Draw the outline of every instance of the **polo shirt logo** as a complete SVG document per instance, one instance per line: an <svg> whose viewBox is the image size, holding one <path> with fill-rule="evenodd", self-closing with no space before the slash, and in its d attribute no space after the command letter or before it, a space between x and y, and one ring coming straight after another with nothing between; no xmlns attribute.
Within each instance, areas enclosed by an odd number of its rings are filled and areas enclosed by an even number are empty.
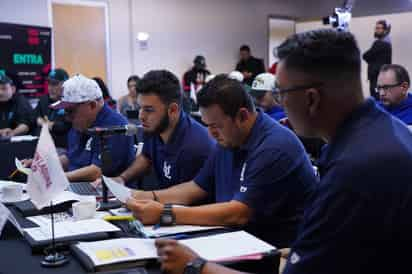
<svg viewBox="0 0 412 274"><path fill-rule="evenodd" d="M300 260L300 256L295 252L293 252L290 258L290 262L291 264L295 264L299 262Z"/></svg>
<svg viewBox="0 0 412 274"><path fill-rule="evenodd" d="M163 167L164 177L165 177L170 180L172 179L170 172L171 172L171 166L172 165L168 164L167 163L165 160Z"/></svg>
<svg viewBox="0 0 412 274"><path fill-rule="evenodd" d="M246 167L246 163L244 163L242 167L240 177L240 181L244 181L244 175Z"/></svg>
<svg viewBox="0 0 412 274"><path fill-rule="evenodd" d="M91 143L93 139L92 137L88 139L85 146L85 150L87 151L91 151Z"/></svg>

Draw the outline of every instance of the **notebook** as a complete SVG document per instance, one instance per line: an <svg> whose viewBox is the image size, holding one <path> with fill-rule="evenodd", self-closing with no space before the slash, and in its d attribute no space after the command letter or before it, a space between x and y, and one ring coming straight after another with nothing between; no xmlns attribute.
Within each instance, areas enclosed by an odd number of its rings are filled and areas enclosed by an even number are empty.
<svg viewBox="0 0 412 274"><path fill-rule="evenodd" d="M80 242L71 246L75 255L81 262L87 271L100 271L109 269L126 268L144 265L145 263L158 258L156 248L154 244L154 239L122 238L92 242ZM273 252L276 248L269 244L244 231L231 232L179 241L181 243L191 248L203 258L207 260L219 262L230 261L246 256Z"/></svg>

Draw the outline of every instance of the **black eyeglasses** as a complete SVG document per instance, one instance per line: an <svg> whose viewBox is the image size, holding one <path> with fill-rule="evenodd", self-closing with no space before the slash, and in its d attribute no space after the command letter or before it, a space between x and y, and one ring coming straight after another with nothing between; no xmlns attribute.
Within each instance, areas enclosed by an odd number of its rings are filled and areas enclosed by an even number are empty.
<svg viewBox="0 0 412 274"><path fill-rule="evenodd" d="M278 84L276 83L275 82L275 87L272 91L273 94L280 95L284 94L288 92L298 91L300 90L304 90L312 88L318 88L322 86L322 84L320 83L313 83L313 84L297 86L283 89L278 88Z"/></svg>
<svg viewBox="0 0 412 274"><path fill-rule="evenodd" d="M395 87L397 87L401 85L403 83L398 83L396 84L387 85L377 86L375 89L376 92L379 93L379 91L384 90L382 91L386 92L391 89Z"/></svg>

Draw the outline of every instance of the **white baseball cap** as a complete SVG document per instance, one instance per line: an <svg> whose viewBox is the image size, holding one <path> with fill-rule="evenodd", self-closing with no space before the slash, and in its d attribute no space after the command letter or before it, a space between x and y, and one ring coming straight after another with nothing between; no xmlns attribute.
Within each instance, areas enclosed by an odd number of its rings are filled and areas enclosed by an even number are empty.
<svg viewBox="0 0 412 274"><path fill-rule="evenodd" d="M254 80L251 87L251 90L262 91L273 91L275 87L275 84L276 78L273 74L269 73L262 73L258 75L257 75Z"/></svg>
<svg viewBox="0 0 412 274"><path fill-rule="evenodd" d="M63 92L61 100L58 101L49 106L54 109L62 109L71 107L77 104L85 102L92 101L103 98L102 92L96 81L95 81L80 74L78 74L66 80L63 84Z"/></svg>
<svg viewBox="0 0 412 274"><path fill-rule="evenodd" d="M232 79L236 80L242 83L244 79L244 78L243 74L239 71L233 71L229 73L228 76L231 80Z"/></svg>

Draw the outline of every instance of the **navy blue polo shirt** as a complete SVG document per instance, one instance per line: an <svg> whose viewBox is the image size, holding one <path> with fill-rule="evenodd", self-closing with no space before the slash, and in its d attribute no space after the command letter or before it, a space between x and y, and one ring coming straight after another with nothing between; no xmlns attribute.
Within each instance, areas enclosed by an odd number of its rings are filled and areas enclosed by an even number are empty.
<svg viewBox="0 0 412 274"><path fill-rule="evenodd" d="M313 169L301 143L293 133L259 110L257 118L246 143L238 149L230 149L217 145L215 152L211 155L198 175L194 180L199 186L211 195L215 196L216 202L227 202L233 200L239 201L245 204L253 210L253 215L245 229L256 236L278 247L288 246L295 239L298 226L302 217L306 199L311 192L316 180Z"/></svg>
<svg viewBox="0 0 412 274"><path fill-rule="evenodd" d="M407 98L405 99L399 104L395 106L386 106L381 103L379 105L388 112L402 121L408 125L412 125L412 94L408 93Z"/></svg>
<svg viewBox="0 0 412 274"><path fill-rule="evenodd" d="M379 108L373 100L368 100L347 117L338 129L336 135L323 152L319 164L321 179L316 188L309 207L305 211L302 227L294 244L284 274L303 273L307 274L354 273L405 273L405 271L398 271L400 266L410 270L410 256L412 244L412 134L404 124Z"/></svg>
<svg viewBox="0 0 412 274"><path fill-rule="evenodd" d="M145 136L142 154L146 157L151 160L155 172L158 179L158 189L165 188L184 182L192 180L196 175L213 149L215 144L208 134L207 129L182 111L181 110L179 120L172 134L168 143L164 143L159 135L149 135Z"/></svg>
<svg viewBox="0 0 412 274"><path fill-rule="evenodd" d="M283 109L284 108L282 108L278 106L274 106L274 107L266 111L266 115L267 114L275 120L278 121L284 118L286 118L286 115Z"/></svg>
<svg viewBox="0 0 412 274"><path fill-rule="evenodd" d="M68 150L67 154L69 161L69 171L75 170L84 167L88 166L93 164L97 166L102 167L100 156L101 151L100 146L100 141L99 137L86 135L73 128L69 131L68 138ZM107 143L111 153L112 167L108 175L111 176L117 176L122 172L132 163L135 158L134 140L132 136L118 135L108 136ZM123 116L104 104L91 127L104 127L126 125L128 121Z"/></svg>

